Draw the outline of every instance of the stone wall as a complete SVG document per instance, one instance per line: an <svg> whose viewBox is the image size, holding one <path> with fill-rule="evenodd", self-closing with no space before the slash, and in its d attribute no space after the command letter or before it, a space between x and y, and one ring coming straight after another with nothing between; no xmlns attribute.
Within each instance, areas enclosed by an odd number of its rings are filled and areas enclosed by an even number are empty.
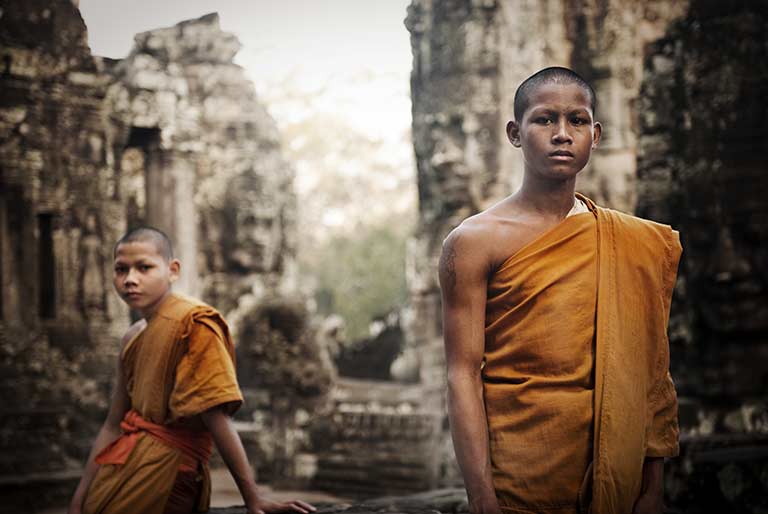
<svg viewBox="0 0 768 514"><path fill-rule="evenodd" d="M443 417L420 410L422 389L419 385L406 385L376 381L343 378L336 381L332 393L333 404L329 415L316 419L311 428L311 455L316 469L309 484L313 488L329 491L345 497L364 498L426 490L431 487L431 475L438 441L435 436L439 431Z"/></svg>
<svg viewBox="0 0 768 514"><path fill-rule="evenodd" d="M405 23L411 33L413 64L411 82L413 105L413 136L419 191L419 227L409 248L408 271L412 320L406 329L412 354L419 354L421 379L427 390L427 409L445 412L443 396L445 378L439 291L436 271L442 240L461 220L484 209L514 191L522 180L522 155L507 142L504 127L512 115L514 91L522 80L544 66L564 65L575 69L593 83L598 96L597 117L604 125L604 140L579 180L577 188L600 203L631 212L636 204L635 165L637 122L636 104L641 81L644 44L662 35L670 21L683 14L686 2L657 1L647 2L580 0L511 1L481 0L413 0ZM444 479L455 482L457 474Z"/></svg>
<svg viewBox="0 0 768 514"><path fill-rule="evenodd" d="M672 370L680 398L683 457L674 461L667 487L672 503L688 512L761 512L766 510L768 461L768 280L765 269L768 262L768 177L759 139L768 127L768 106L763 89L768 77L768 51L764 43L768 18L764 3L739 2L726 5L710 1L693 1L688 15L647 48L640 106L638 170L638 214L671 224L680 231L684 249L670 328Z"/></svg>
<svg viewBox="0 0 768 514"><path fill-rule="evenodd" d="M164 229L172 236L185 269L178 289L208 300L226 313L235 310L242 296L264 294L267 289L291 293L295 288L295 223L296 201L293 189L294 171L281 155L276 125L257 98L253 86L233 59L241 45L234 35L221 31L216 13L170 27L137 34L130 56L108 67L112 79L106 101L115 166L125 170L125 187L136 199L136 219ZM146 183L133 179L137 166Z"/></svg>
<svg viewBox="0 0 768 514"><path fill-rule="evenodd" d="M0 491L12 511L28 511L31 506L70 492L97 425L104 417L120 334L128 325L128 311L110 291L111 245L124 226L124 213L114 174L107 159L107 135L101 120L106 81L89 53L84 22L71 2L30 1L3 3L0 19L0 40L3 71L0 80L0 303L0 427Z"/></svg>
<svg viewBox="0 0 768 514"><path fill-rule="evenodd" d="M465 514L469 512L466 494L463 489L443 489L428 492L401 496L388 496L348 503L340 503L332 504L318 503L314 504L322 514L456 514ZM229 507L227 508L214 508L210 510L211 514L246 514L245 507Z"/></svg>

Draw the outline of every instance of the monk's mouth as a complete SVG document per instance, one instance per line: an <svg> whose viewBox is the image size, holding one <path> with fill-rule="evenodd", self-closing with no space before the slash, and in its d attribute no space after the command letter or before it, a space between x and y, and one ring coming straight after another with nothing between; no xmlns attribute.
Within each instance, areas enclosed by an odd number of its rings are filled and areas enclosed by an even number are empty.
<svg viewBox="0 0 768 514"><path fill-rule="evenodd" d="M550 158L561 159L571 159L575 156L571 153L566 151L557 151L549 154Z"/></svg>

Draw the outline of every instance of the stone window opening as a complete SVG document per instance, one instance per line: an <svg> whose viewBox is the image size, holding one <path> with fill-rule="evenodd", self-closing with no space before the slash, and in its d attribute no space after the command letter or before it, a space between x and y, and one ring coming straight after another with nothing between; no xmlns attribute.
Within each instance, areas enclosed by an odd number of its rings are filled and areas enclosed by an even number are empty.
<svg viewBox="0 0 768 514"><path fill-rule="evenodd" d="M126 148L130 148L132 147L139 148L145 151L153 149L158 147L160 142L160 129L157 127L142 127L132 126L130 130Z"/></svg>

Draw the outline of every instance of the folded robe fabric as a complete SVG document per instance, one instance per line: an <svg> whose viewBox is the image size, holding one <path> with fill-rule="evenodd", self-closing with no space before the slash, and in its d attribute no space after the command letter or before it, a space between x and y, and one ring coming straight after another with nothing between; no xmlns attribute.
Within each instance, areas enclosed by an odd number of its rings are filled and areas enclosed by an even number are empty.
<svg viewBox="0 0 768 514"><path fill-rule="evenodd" d="M487 297L484 366L482 372L494 485L501 509L506 513L575 513L580 489L592 457L593 391L595 316L597 288L597 239L595 214L588 212L569 217L527 245L505 261L489 280Z"/></svg>
<svg viewBox="0 0 768 514"><path fill-rule="evenodd" d="M234 347L225 322L214 309L195 300L173 294L165 300L143 331L127 344L121 353L121 367L132 406L122 423L123 435L100 453L96 461L101 464L86 496L83 509L86 514L126 514L139 512L147 514L164 514L169 500L205 511L209 508L210 480L207 463L211 448L211 438L197 416L208 408L225 404L232 413L243 401L236 379L234 360ZM175 482L189 482L189 475L201 486L194 492L200 496L186 502L170 496L182 489Z"/></svg>
<svg viewBox="0 0 768 514"><path fill-rule="evenodd" d="M617 514L631 511L640 490L644 457L677 454L677 407L674 389L668 373L669 357L666 330L672 291L680 250L677 234L668 227L599 207L579 194L591 212L569 217L506 260L489 280L486 314L486 346L483 375L494 484L503 511L510 513L528 512Z"/></svg>
<svg viewBox="0 0 768 514"><path fill-rule="evenodd" d="M642 467L645 457L669 457L679 454L676 392L669 371L669 346L667 332L671 301L681 250L678 233L667 226L596 206L588 202L597 215L599 261L595 381L595 423L593 464L592 509L593 514L611 514L630 513L642 486Z"/></svg>

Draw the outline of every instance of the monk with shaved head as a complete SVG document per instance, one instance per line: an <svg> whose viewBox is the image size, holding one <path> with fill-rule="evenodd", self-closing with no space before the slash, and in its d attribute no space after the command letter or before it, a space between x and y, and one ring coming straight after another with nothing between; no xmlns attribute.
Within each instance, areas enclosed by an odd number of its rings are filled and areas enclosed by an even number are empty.
<svg viewBox="0 0 768 514"><path fill-rule="evenodd" d="M163 232L153 227L138 227L125 234L114 246L114 286L121 299L142 318L130 327L123 339L112 397L107 418L97 436L69 509L69 514L184 514L207 511L210 503L210 479L208 463L214 443L228 467L244 499L248 514L266 514L282 512L309 514L315 508L301 501L277 502L265 497L257 490L252 469L230 418L243 402L235 374L234 348L226 322L215 309L197 300L172 293L171 286L181 273L181 263L174 257L171 242Z"/></svg>
<svg viewBox="0 0 768 514"><path fill-rule="evenodd" d="M514 98L514 119L506 125L510 143L523 152L524 174L521 189L487 209L463 221L445 240L439 266L448 379L449 414L455 451L465 481L471 514L577 514L659 514L662 510L663 459L678 454L677 402L669 368L667 328L672 291L681 250L678 234L669 227L597 206L575 190L576 178L601 140L602 126L595 119L596 93L584 79L569 69L551 66L533 75L520 85Z"/></svg>
<svg viewBox="0 0 768 514"><path fill-rule="evenodd" d="M148 243L153 245L159 255L169 262L173 259L173 254L172 243L166 234L160 230L153 227L145 226L140 226L129 231L120 238L115 244L113 251L113 257L117 256L118 249L120 245L138 242L141 243Z"/></svg>

